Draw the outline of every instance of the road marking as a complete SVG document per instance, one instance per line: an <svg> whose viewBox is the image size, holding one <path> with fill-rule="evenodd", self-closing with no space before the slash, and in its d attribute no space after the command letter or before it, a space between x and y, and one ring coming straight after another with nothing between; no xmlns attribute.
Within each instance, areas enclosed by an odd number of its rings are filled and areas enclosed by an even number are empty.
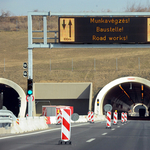
<svg viewBox="0 0 150 150"><path fill-rule="evenodd" d="M106 135L108 133L104 133L101 135Z"/></svg>
<svg viewBox="0 0 150 150"><path fill-rule="evenodd" d="M61 126L60 128L56 128L48 129L41 131L37 131L30 133L21 133L18 135L12 135L4 137L0 137L0 141L1 140L12 138L22 137L27 136L39 134L43 133L48 132L59 130L61 130ZM71 127L76 127L80 126L89 125L88 123L83 123L81 124L74 125ZM96 121L96 123L97 123L97 122Z"/></svg>
<svg viewBox="0 0 150 150"><path fill-rule="evenodd" d="M122 125L124 125L123 123Z"/></svg>
<svg viewBox="0 0 150 150"><path fill-rule="evenodd" d="M9 139L10 138L14 138L26 136L34 135L43 133L48 132L59 130L61 130L61 126L60 128L56 128L48 129L40 131L37 131L29 133L21 133L18 135L12 135L0 137L0 140ZM74 125L74 124L70 127L76 127L80 126L89 125L89 123L82 123L80 124ZM100 123L102 121L96 121L98 122L94 122L96 123Z"/></svg>
<svg viewBox="0 0 150 150"><path fill-rule="evenodd" d="M114 128L110 130L115 130L115 128Z"/></svg>
<svg viewBox="0 0 150 150"><path fill-rule="evenodd" d="M86 141L87 142L91 142L95 140L95 138L93 138Z"/></svg>
<svg viewBox="0 0 150 150"><path fill-rule="evenodd" d="M116 126L119 128L121 126Z"/></svg>

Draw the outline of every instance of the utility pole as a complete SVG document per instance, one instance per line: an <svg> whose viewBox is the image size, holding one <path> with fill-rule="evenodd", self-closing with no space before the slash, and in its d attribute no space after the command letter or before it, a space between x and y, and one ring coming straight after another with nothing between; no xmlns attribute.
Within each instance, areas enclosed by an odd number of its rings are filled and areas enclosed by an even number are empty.
<svg viewBox="0 0 150 150"><path fill-rule="evenodd" d="M33 59L32 48L29 47L32 43L32 16L28 16L28 82L29 80L33 80ZM31 117L32 117L32 98L33 90L32 92L32 93L31 93L27 91L28 96L29 94L28 99L28 116ZM29 23L30 21L31 23L31 24ZM29 83L30 82L26 83L29 84Z"/></svg>

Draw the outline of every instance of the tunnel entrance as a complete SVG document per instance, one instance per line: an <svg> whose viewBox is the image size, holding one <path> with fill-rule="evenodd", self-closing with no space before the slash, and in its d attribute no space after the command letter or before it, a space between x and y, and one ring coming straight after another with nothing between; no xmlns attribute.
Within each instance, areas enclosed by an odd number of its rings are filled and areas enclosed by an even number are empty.
<svg viewBox="0 0 150 150"><path fill-rule="evenodd" d="M0 102L2 106L6 107L8 110L12 111L15 116L18 117L19 112L20 102L19 102L20 100L18 99L19 95L18 94L14 89L9 86L4 84L0 84L0 93L1 97L0 101L2 102Z"/></svg>
<svg viewBox="0 0 150 150"><path fill-rule="evenodd" d="M150 116L149 115L149 111L148 108L145 104L141 103L136 104L133 108L133 115L132 116L146 117Z"/></svg>
<svg viewBox="0 0 150 150"><path fill-rule="evenodd" d="M146 109L142 104L146 105L148 108L150 105L150 97L149 90L150 92L150 87L147 86L143 84L139 83L131 82L126 82L128 83L124 83L117 85L110 90L105 97L103 104L103 108L105 104L111 104L112 106L112 112L115 112L116 109L118 112L119 118L121 117L121 113L123 112L127 112L130 119L134 118L135 117L147 117L146 113ZM136 105L139 103L141 103L141 105ZM141 109L145 109L145 113L144 114L144 110ZM136 106L135 108L133 107ZM142 110L142 115L141 113Z"/></svg>
<svg viewBox="0 0 150 150"><path fill-rule="evenodd" d="M122 77L124 78L120 78L113 81L108 84L99 92L95 102L95 113L102 115L105 115L104 109L103 109L106 104L111 104L112 106L112 112L116 112L114 111L117 110L119 116L121 116L121 112L127 112L129 117L131 118L134 117L141 117L138 115L133 115L138 113L136 112L135 112L133 108L138 104L141 103L141 105L145 105L147 108L147 110L145 112L145 117L149 118L150 102L150 81L147 80L139 77ZM98 107L97 103L97 101L98 99L100 104Z"/></svg>
<svg viewBox="0 0 150 150"><path fill-rule="evenodd" d="M145 109L146 111L146 109L143 105L139 105L135 107L134 112L139 113L139 109Z"/></svg>

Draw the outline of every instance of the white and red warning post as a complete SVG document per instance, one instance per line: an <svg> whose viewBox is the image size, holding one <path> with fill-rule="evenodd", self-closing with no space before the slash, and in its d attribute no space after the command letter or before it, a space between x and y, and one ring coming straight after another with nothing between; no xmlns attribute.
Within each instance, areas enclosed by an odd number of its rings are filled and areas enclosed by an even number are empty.
<svg viewBox="0 0 150 150"><path fill-rule="evenodd" d="M124 123L124 112L122 112L121 115L121 123Z"/></svg>
<svg viewBox="0 0 150 150"><path fill-rule="evenodd" d="M94 112L93 111L89 111L88 114L88 122L93 123L94 123Z"/></svg>
<svg viewBox="0 0 150 150"><path fill-rule="evenodd" d="M90 123L91 119L91 111L89 111L88 114L88 120Z"/></svg>
<svg viewBox="0 0 150 150"><path fill-rule="evenodd" d="M106 128L111 128L111 111L109 111L108 110L107 115Z"/></svg>
<svg viewBox="0 0 150 150"><path fill-rule="evenodd" d="M60 144L66 144L70 145L71 143L70 139L71 137L71 110L68 108L64 108L66 109L62 109L62 119L61 134L61 140L57 143Z"/></svg>
<svg viewBox="0 0 150 150"><path fill-rule="evenodd" d="M107 114L106 127L107 128L111 128L111 111L108 111ZM121 115L121 121L122 125L123 123L127 123L127 113L126 112L122 112ZM118 116L117 109L113 114L113 125L117 125L118 121Z"/></svg>
<svg viewBox="0 0 150 150"><path fill-rule="evenodd" d="M118 113L116 112L114 112L113 120L113 124L116 125L117 125L118 117Z"/></svg>
<svg viewBox="0 0 150 150"><path fill-rule="evenodd" d="M57 125L58 125L62 123L62 112L61 111L57 114L56 119Z"/></svg>
<svg viewBox="0 0 150 150"><path fill-rule="evenodd" d="M127 121L127 113L124 113L124 120L126 124Z"/></svg>

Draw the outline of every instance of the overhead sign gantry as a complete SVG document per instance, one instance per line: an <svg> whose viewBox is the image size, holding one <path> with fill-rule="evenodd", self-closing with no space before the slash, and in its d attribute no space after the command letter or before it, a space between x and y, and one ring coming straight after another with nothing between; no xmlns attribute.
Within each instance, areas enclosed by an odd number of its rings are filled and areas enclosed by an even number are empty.
<svg viewBox="0 0 150 150"><path fill-rule="evenodd" d="M28 48L130 48L150 48L150 12L129 12L115 13L111 12L101 13L63 13L41 12L28 12ZM32 31L32 16L43 16L43 31ZM58 16L58 31L47 31L47 16ZM33 39L35 39L32 34L34 32L43 32L43 37L40 38L44 41L40 43L33 43ZM48 32L57 32L59 36L51 37L47 37ZM58 39L58 43L48 43L47 40L50 39Z"/></svg>
<svg viewBox="0 0 150 150"><path fill-rule="evenodd" d="M29 12L28 15L28 81L33 79L33 71L32 58L33 60L32 49L35 48L150 48L150 12L130 12L114 13L110 12L98 13L63 13L41 12ZM48 31L47 28L47 16L58 16L58 31ZM32 28L32 16L43 16L43 30L39 30L33 31ZM32 93L29 97L28 109L29 117L33 116L32 115ZM33 37L33 32L43 32L43 36L37 38ZM55 32L55 37L47 37L48 32ZM39 39L44 40L41 42L33 42L33 39ZM55 42L47 43L48 39L54 39ZM57 38L59 42L56 42ZM58 37L57 35L56 33L58 33Z"/></svg>
<svg viewBox="0 0 150 150"><path fill-rule="evenodd" d="M66 43L87 44L98 44L127 43L132 44L139 43L149 43L150 41L150 18L144 17L124 17L120 16L118 17L76 17L72 18L62 17L59 18L59 43Z"/></svg>

